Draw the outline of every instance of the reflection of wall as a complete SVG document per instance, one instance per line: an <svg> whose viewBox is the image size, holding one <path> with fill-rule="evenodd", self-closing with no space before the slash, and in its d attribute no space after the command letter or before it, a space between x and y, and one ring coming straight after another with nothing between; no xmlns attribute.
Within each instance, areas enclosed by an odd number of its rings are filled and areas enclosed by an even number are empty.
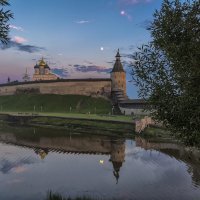
<svg viewBox="0 0 200 200"><path fill-rule="evenodd" d="M103 136L99 137L85 136L71 136L69 135L65 137L64 136L58 137L47 137L43 136L39 138L37 139L39 140L33 140L21 137L17 137L17 135L10 133L0 134L0 135L0 141L7 143L15 144L15 145L28 147L36 149L45 149L49 151L57 151L65 153L66 152L74 153L99 154L110 154L111 156L110 160L114 162L122 162L124 161L125 153L125 146L123 138L116 142L113 142L109 137Z"/></svg>
<svg viewBox="0 0 200 200"><path fill-rule="evenodd" d="M135 140L136 142L136 146L144 148L146 150L151 150L149 149L156 150L157 150L170 156L174 157L178 160L182 160L183 161L187 164L188 168L188 172L192 175L192 179L196 184L200 185L200 151L196 149L192 149L188 147L186 147L177 143L170 143L159 141L153 142L155 141L147 140L145 139L140 137L136 137Z"/></svg>
<svg viewBox="0 0 200 200"><path fill-rule="evenodd" d="M106 137L104 137L100 139L96 139L96 137L89 137L85 136L85 137L80 136L76 136L72 137L70 135L65 137L64 136L58 137L48 137L42 136L36 140L30 140L26 138L20 137L18 137L11 133L7 134L0 134L0 141L12 143L17 145L20 146L24 146L32 148L44 149L48 149L50 151L55 151L75 153L99 154L111 154L112 149L112 145L110 140Z"/></svg>
<svg viewBox="0 0 200 200"><path fill-rule="evenodd" d="M96 137L92 136L73 136L67 135L69 136L53 137L48 137L42 136L36 140L32 140L28 138L20 137L16 134L10 133L0 133L0 141L2 142L30 148L33 148L36 154L40 156L41 159L43 159L47 156L49 151L66 153L83 154L101 154L110 155L110 160L113 165L113 173L118 182L120 168L121 168L125 158L125 140L121 139L114 141L106 136L100 136Z"/></svg>

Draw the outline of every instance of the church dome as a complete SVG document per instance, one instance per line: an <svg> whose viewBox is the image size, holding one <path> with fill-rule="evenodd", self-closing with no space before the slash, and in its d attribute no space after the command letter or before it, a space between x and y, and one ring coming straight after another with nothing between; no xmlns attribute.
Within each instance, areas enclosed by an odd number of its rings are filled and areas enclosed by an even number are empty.
<svg viewBox="0 0 200 200"><path fill-rule="evenodd" d="M47 63L44 67L46 69L50 69L50 68Z"/></svg>
<svg viewBox="0 0 200 200"><path fill-rule="evenodd" d="M34 69L40 68L39 67L37 63L34 67Z"/></svg>
<svg viewBox="0 0 200 200"><path fill-rule="evenodd" d="M43 58L39 61L39 66L46 66L46 63Z"/></svg>

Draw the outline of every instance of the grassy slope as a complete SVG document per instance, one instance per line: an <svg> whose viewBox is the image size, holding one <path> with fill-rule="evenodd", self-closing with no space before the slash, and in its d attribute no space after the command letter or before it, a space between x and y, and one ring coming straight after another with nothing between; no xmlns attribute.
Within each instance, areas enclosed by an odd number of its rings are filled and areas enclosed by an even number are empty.
<svg viewBox="0 0 200 200"><path fill-rule="evenodd" d="M42 112L63 113L70 112L70 106L71 108L71 112L74 113L86 113L91 112L89 113L103 114L107 114L111 112L111 103L108 101L102 98L95 98L86 96L76 95L51 95L53 94L40 95L36 94L38 95L24 95L4 96L0 96L0 111L4 111L23 112L32 112L34 111L34 107L35 105L35 110L36 112L40 112L42 106Z"/></svg>

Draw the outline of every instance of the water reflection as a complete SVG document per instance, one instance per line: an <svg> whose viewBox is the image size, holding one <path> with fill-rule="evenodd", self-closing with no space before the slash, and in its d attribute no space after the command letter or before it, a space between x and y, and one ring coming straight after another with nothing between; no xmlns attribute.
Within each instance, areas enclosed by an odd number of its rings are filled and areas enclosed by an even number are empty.
<svg viewBox="0 0 200 200"><path fill-rule="evenodd" d="M33 149L36 154L43 160L45 159L49 152L53 152L69 154L77 154L100 155L109 155L110 157L109 161L113 164L113 174L116 179L116 183L118 183L120 170L123 164L125 157L125 138L114 138L106 136L96 136L67 133L60 131L61 135L57 136L56 137L56 133L52 135L46 136L46 129L39 129L36 136L36 130L34 127L33 131L34 135L30 134L32 132L31 128L27 128L22 131L29 131L29 133L17 132L5 132L7 133L1 132L0 135L0 142L28 148ZM15 165L7 163L8 166L13 166ZM14 164L17 165L17 163Z"/></svg>
<svg viewBox="0 0 200 200"><path fill-rule="evenodd" d="M200 155L198 151L193 151L179 144L166 140L162 140L154 138L146 140L140 137L133 139L127 139L122 137L118 137L99 135L89 135L50 129L42 129L23 127L0 127L0 200L25 199L44 199L47 191L52 190L60 193L66 196L81 196L83 195L108 199L150 199L154 200L159 199L181 199L185 200L190 199L198 199L200 196Z"/></svg>
<svg viewBox="0 0 200 200"><path fill-rule="evenodd" d="M196 186L200 185L200 152L199 150L190 148L180 144L167 141L158 140L152 139L147 139L149 140L139 137L137 137L135 138L136 146L144 148L146 150L156 150L163 153L175 158L187 164L188 168L188 172L191 174L193 182L194 182Z"/></svg>

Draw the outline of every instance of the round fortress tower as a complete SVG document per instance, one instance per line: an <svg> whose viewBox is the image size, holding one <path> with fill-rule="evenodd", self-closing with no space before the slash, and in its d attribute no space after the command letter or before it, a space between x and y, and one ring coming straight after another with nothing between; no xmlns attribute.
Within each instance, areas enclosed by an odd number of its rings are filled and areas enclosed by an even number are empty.
<svg viewBox="0 0 200 200"><path fill-rule="evenodd" d="M120 59L121 55L120 57L119 48L116 55L116 60L113 68L111 72L112 87L111 85L112 92L119 91L121 90L125 96L126 94L126 73L123 68L123 66Z"/></svg>

